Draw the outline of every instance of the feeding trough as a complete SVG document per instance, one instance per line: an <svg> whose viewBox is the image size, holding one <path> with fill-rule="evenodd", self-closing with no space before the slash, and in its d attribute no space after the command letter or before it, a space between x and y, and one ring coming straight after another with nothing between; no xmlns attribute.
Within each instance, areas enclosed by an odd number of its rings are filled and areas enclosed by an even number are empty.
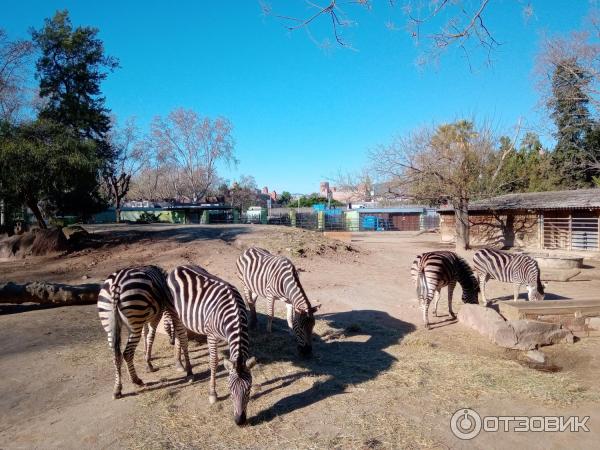
<svg viewBox="0 0 600 450"><path fill-rule="evenodd" d="M559 254L537 253L528 253L528 255L535 259L538 263L540 269L558 269L565 270L579 268L583 267L583 257L569 255Z"/></svg>

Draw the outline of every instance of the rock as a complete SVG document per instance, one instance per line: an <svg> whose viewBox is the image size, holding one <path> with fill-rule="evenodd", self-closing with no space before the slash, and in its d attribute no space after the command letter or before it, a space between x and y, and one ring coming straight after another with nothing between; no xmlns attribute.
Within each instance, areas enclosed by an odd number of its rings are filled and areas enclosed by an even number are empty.
<svg viewBox="0 0 600 450"><path fill-rule="evenodd" d="M84 280L86 280L90 278L88 275L83 275L82 278Z"/></svg>
<svg viewBox="0 0 600 450"><path fill-rule="evenodd" d="M517 340L517 343L513 348L524 350L529 350L538 348L539 346L548 345L564 342L574 343L573 334L568 330L564 329L558 324L529 320L514 320L506 322L514 329Z"/></svg>
<svg viewBox="0 0 600 450"><path fill-rule="evenodd" d="M463 304L458 314L458 321L486 336L494 343L502 347L523 350L532 350L542 346L563 342L574 343L573 334L568 330L564 329L558 324L528 320L518 320L506 321L496 310L478 305Z"/></svg>
<svg viewBox="0 0 600 450"><path fill-rule="evenodd" d="M530 350L525 353L526 357L530 360L536 363L543 364L546 362L546 357L544 353L538 350Z"/></svg>
<svg viewBox="0 0 600 450"><path fill-rule="evenodd" d="M589 319L588 326L590 329L600 331L600 317L592 317Z"/></svg>
<svg viewBox="0 0 600 450"><path fill-rule="evenodd" d="M493 340L497 336L503 342L507 343L511 342L511 336L513 336L512 341L517 342L514 338L512 329L507 324L500 314L494 309L474 304L463 304L458 313L458 318L459 322L475 330Z"/></svg>

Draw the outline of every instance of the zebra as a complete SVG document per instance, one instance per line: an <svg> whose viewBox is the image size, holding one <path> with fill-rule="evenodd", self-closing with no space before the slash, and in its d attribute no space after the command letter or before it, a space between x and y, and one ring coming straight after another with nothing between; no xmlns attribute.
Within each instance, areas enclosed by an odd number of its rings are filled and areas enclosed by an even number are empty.
<svg viewBox="0 0 600 450"><path fill-rule="evenodd" d="M115 370L115 383L113 393L113 399L122 398L121 363L125 360L132 383L142 388L145 384L137 375L134 365L134 354L145 324L149 324L151 329L155 329L163 312L164 307L168 304L170 295L166 282L166 275L162 269L156 266L143 266L122 269L111 274L102 285L98 297L97 305L101 324L107 333L109 345L113 351ZM146 346L145 359L148 371L154 371L151 361L152 334L145 339ZM171 322L176 334L180 340L187 337L185 330L178 319L173 316ZM121 351L121 331L124 327L127 331L128 335L124 351ZM179 349L176 343L176 361L178 361ZM187 365L188 376L191 376L191 366Z"/></svg>
<svg viewBox="0 0 600 450"><path fill-rule="evenodd" d="M474 263L474 267L480 282L482 296L486 306L490 304L485 295L485 284L490 279L495 279L499 281L514 284L514 291L513 300L516 301L518 297L521 285L526 285L528 290L528 301L539 301L543 300L545 294L543 285L540 279L540 271L537 262L532 258L523 254L512 254L494 249L484 248L476 252L473 259Z"/></svg>
<svg viewBox="0 0 600 450"><path fill-rule="evenodd" d="M201 267L192 265L178 266L169 273L167 282L172 294L174 307L183 324L190 330L207 336L210 370L209 401L212 405L217 400L216 387L216 372L218 364L218 352L217 345L220 340L229 344L229 359L224 359L224 364L229 373L228 382L234 409L234 420L237 425L243 425L246 421L246 411L251 391L252 377L250 370L256 363L255 357L249 358L249 340L246 308L239 292L235 287L211 274ZM187 353L187 345L182 350Z"/></svg>
<svg viewBox="0 0 600 450"><path fill-rule="evenodd" d="M251 247L244 251L238 259L237 264L238 275L243 285L244 297L250 311L250 327L255 329L257 321L255 305L258 295L267 299L268 303L268 316L267 331L271 333L274 310L274 303L276 299L283 300L286 304L288 326L295 336L299 353L304 356L311 354L312 350L312 333L315 323L314 314L322 305L311 305L302 286L296 269L291 261L285 257L273 255L263 248Z"/></svg>
<svg viewBox="0 0 600 450"><path fill-rule="evenodd" d="M428 317L429 305L437 294L434 308L434 312L437 317L437 307L443 286L448 288L448 311L453 320L456 316L452 309L452 300L453 292L457 282L461 285L463 291L462 302L478 304L479 283L470 267L466 261L453 252L447 251L428 252L418 255L411 266L411 274L417 288L417 294L423 314L423 319L426 329L430 329Z"/></svg>

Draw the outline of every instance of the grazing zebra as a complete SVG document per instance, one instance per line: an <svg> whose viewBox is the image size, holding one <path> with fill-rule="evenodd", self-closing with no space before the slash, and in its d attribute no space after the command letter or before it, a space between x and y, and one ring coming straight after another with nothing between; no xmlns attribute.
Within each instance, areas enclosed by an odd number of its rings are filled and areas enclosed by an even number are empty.
<svg viewBox="0 0 600 450"><path fill-rule="evenodd" d="M300 354L307 355L312 352L312 333L315 323L314 314L321 305L311 305L300 282L298 274L292 262L287 258L273 255L266 250L255 247L251 247L243 252L237 262L238 275L244 286L244 297L250 311L250 326L254 328L257 322L255 305L258 295L267 299L268 303L268 318L267 331L271 333L275 299L280 299L286 303L288 325L295 335Z"/></svg>
<svg viewBox="0 0 600 450"><path fill-rule="evenodd" d="M175 310L187 328L197 333L207 336L210 369L209 400L211 404L216 402L216 372L218 364L218 352L217 345L219 341L227 341L229 348L229 359L224 359L224 364L229 373L228 382L234 407L234 420L237 425L243 425L246 421L246 410L250 395L252 382L251 369L256 362L254 358L249 358L249 341L246 308L240 294L235 287L211 274L201 267L190 265L176 267L168 276L168 285L172 293ZM183 347L185 353L188 347Z"/></svg>
<svg viewBox="0 0 600 450"><path fill-rule="evenodd" d="M137 375L134 366L134 354L145 324L149 324L151 329L156 328L164 307L168 304L170 295L166 282L166 275L161 268L154 266L137 267L122 269L110 275L102 285L98 298L98 312L103 327L108 335L108 342L114 353L115 377L115 384L113 392L113 399L121 398L122 394L121 365L124 358L132 383L140 387L145 385ZM154 371L151 361L151 341L146 340L146 349L145 358L148 371ZM173 318L172 324L178 337L187 336L183 327L178 319ZM121 332L124 327L128 335L124 351L121 351ZM180 355L177 349L176 356ZM190 369L187 375L191 375Z"/></svg>
<svg viewBox="0 0 600 450"><path fill-rule="evenodd" d="M544 296L544 287L540 279L540 271L537 262L532 258L523 254L514 254L492 249L480 249L474 255L474 267L480 282L482 297L487 306L489 303L485 295L485 284L490 279L495 279L499 281L514 284L514 302L518 298L520 286L526 284L528 291L528 300L539 301L543 300Z"/></svg>
<svg viewBox="0 0 600 450"><path fill-rule="evenodd" d="M411 267L411 275L416 284L418 297L423 314L423 318L426 329L430 329L428 317L429 306L437 292L437 299L435 303L434 312L437 317L437 304L443 287L448 287L448 307L449 313L452 318L456 317L452 309L452 300L453 292L457 282L461 285L463 291L462 300L466 303L478 303L478 293L479 289L478 282L467 262L462 258L450 251L426 252L417 256Z"/></svg>

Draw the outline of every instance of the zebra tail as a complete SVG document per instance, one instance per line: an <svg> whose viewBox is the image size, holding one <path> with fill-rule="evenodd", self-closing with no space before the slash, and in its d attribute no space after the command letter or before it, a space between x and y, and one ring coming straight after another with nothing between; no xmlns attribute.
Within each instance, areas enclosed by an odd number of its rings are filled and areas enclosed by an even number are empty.
<svg viewBox="0 0 600 450"><path fill-rule="evenodd" d="M110 330L112 337L112 346L114 353L115 358L120 359L121 357L121 314L118 307L120 295L119 291L113 287L112 296L112 304L113 308L109 316L109 322Z"/></svg>
<svg viewBox="0 0 600 450"><path fill-rule="evenodd" d="M428 288L427 281L425 276L425 272L424 272L421 267L418 272L417 279L417 291L418 299L421 300L425 300L428 296Z"/></svg>

